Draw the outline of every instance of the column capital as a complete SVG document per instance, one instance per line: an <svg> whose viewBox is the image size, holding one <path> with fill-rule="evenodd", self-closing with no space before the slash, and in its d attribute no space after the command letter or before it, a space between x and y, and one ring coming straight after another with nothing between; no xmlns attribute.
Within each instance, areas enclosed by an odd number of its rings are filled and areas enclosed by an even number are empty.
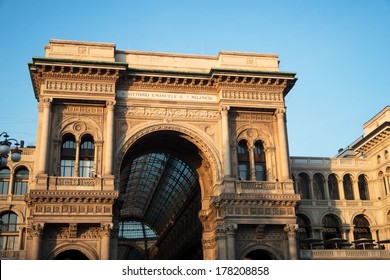
<svg viewBox="0 0 390 280"><path fill-rule="evenodd" d="M217 229L216 227L215 234L215 239L218 240L222 239L226 239L226 228L224 227L218 227Z"/></svg>
<svg viewBox="0 0 390 280"><path fill-rule="evenodd" d="M113 223L103 223L105 224L101 224L100 231L100 236L103 237L110 237L113 230Z"/></svg>
<svg viewBox="0 0 390 280"><path fill-rule="evenodd" d="M238 224L230 224L226 225L224 229L225 229L226 235L234 235L236 232L238 226L236 225Z"/></svg>
<svg viewBox="0 0 390 280"><path fill-rule="evenodd" d="M116 103L116 101L112 100L114 101L106 101L106 107L111 110L113 110Z"/></svg>
<svg viewBox="0 0 390 280"><path fill-rule="evenodd" d="M34 223L30 225L32 226L27 227L27 234L29 238L38 237L42 236L44 225L43 223Z"/></svg>
<svg viewBox="0 0 390 280"><path fill-rule="evenodd" d="M299 227L298 224L286 224L284 228L284 232L286 232L289 238L295 238L296 234L296 230L297 231Z"/></svg>
<svg viewBox="0 0 390 280"><path fill-rule="evenodd" d="M220 108L220 112L222 116L227 116L229 109L230 111L230 106L224 105L223 104Z"/></svg>
<svg viewBox="0 0 390 280"><path fill-rule="evenodd" d="M286 111L286 109L284 108L278 108L277 110L276 108L275 115L278 117L283 117Z"/></svg>

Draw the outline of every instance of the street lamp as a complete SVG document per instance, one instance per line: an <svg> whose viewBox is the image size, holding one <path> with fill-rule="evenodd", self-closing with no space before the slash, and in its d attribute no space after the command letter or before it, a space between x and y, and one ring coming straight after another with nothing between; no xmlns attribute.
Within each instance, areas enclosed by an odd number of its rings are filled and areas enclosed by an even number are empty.
<svg viewBox="0 0 390 280"><path fill-rule="evenodd" d="M10 151L11 153L11 160L14 162L19 162L21 158L21 150L18 149L19 144L17 140L12 138L9 138L9 135L5 132L0 133L0 137L3 136L4 140L0 142L0 167L6 166L8 162L8 158ZM11 146L12 142L10 141L16 142L13 144L17 147L11 151Z"/></svg>

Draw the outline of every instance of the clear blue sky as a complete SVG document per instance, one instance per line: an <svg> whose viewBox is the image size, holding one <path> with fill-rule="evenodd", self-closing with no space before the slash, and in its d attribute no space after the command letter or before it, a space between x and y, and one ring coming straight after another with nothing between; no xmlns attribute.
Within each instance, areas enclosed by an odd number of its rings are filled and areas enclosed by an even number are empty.
<svg viewBox="0 0 390 280"><path fill-rule="evenodd" d="M0 0L0 62L0 99L1 109L0 132L7 131L12 137L25 140L26 144L35 144L37 117L37 103L35 99L27 66L34 56L44 56L44 46L52 39L78 40L115 43L118 49L124 49L192 54L217 55L220 50L279 54L281 71L297 72L298 81L286 99L290 152L291 156L334 156L339 148L345 147L363 134L362 125L390 103L389 77L390 55L390 0L330 0L324 1L302 0L289 1L251 0L209 0L183 1L113 0L107 1L93 0L89 1L77 0L56 1L42 0Z"/></svg>

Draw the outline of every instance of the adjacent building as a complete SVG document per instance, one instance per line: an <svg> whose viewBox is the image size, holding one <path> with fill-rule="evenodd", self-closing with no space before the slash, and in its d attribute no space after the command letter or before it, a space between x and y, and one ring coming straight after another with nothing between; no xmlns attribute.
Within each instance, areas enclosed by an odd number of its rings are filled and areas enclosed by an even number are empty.
<svg viewBox="0 0 390 280"><path fill-rule="evenodd" d="M333 158L315 158L289 157L286 125L285 97L297 81L295 73L279 71L278 55L252 53L220 52L218 56L189 55L117 50L115 44L53 40L45 47L45 57L34 57L29 66L34 93L39 106L36 147L24 148L21 161L0 168L1 259L338 259L390 259L390 251L384 240L390 239L390 136L390 107L385 108L364 125L364 135ZM365 237L366 242L355 241Z"/></svg>

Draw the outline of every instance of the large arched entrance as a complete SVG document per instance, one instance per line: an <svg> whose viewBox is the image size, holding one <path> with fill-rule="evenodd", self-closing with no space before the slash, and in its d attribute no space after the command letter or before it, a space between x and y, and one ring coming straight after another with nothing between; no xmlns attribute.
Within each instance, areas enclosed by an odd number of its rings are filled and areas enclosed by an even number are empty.
<svg viewBox="0 0 390 280"><path fill-rule="evenodd" d="M130 252L131 248L137 248L137 259L141 256L146 259L203 259L202 241L202 225L199 219L199 212L201 208L201 190L200 177L204 175L204 159L199 148L187 139L186 135L178 132L165 130L153 132L138 139L128 150L123 158L120 171L119 204L116 219L118 226L118 258L132 258L133 254L123 254L119 252Z"/></svg>
<svg viewBox="0 0 390 280"><path fill-rule="evenodd" d="M89 260L87 256L82 253L81 251L73 249L69 250L66 250L58 254L55 258L55 260Z"/></svg>
<svg viewBox="0 0 390 280"><path fill-rule="evenodd" d="M260 249L255 250L251 251L245 255L244 259L247 260L275 260L276 258L272 253L266 250Z"/></svg>

